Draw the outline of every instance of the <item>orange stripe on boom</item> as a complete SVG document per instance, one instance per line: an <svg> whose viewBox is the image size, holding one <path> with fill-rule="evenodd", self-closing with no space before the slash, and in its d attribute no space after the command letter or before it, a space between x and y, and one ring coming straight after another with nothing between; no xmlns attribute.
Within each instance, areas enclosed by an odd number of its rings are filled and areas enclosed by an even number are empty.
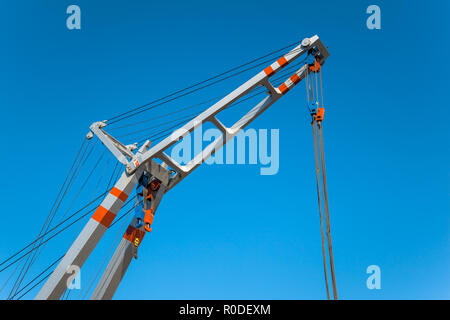
<svg viewBox="0 0 450 320"><path fill-rule="evenodd" d="M114 186L110 192L110 194L111 194L122 201L125 202L128 197L128 195L123 192L115 187Z"/></svg>
<svg viewBox="0 0 450 320"><path fill-rule="evenodd" d="M300 77L296 74L293 74L290 78L291 81L295 84L296 84L300 81Z"/></svg>
<svg viewBox="0 0 450 320"><path fill-rule="evenodd" d="M283 85L280 85L279 89L281 92L283 94L289 91L289 89L285 83L281 84Z"/></svg>
<svg viewBox="0 0 450 320"><path fill-rule="evenodd" d="M268 77L269 77L274 74L274 71L272 67L270 66L265 69L264 70L264 71Z"/></svg>
<svg viewBox="0 0 450 320"><path fill-rule="evenodd" d="M280 67L282 67L287 64L287 61L285 57L283 57L277 60L277 61Z"/></svg>
<svg viewBox="0 0 450 320"><path fill-rule="evenodd" d="M96 220L98 222L108 228L110 226L116 215L110 211L101 206L99 206L92 216L92 219Z"/></svg>

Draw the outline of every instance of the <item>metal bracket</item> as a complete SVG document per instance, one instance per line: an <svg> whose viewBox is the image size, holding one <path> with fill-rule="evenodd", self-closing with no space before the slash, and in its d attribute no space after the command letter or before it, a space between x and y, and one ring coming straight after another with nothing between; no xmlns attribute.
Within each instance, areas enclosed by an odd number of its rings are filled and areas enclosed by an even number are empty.
<svg viewBox="0 0 450 320"><path fill-rule="evenodd" d="M150 149L150 142L146 141L136 153L131 152L137 149L136 144L125 146L103 130L106 125L106 121L93 123L86 138L91 139L95 134L120 162L126 165L126 170L102 202L39 292L35 299L59 299L67 288L68 275L67 267L71 265L82 266L109 227L130 194L137 184L144 170L148 170L150 174L159 179L161 183L159 195L155 199L155 206L159 205L162 196L188 175L206 159L236 135L240 130L244 128L305 77L308 71L308 64L303 65L281 85L277 88L273 87L269 80L270 77L303 54L313 52L318 62L322 65L330 54L316 35L312 37L304 39L302 43L216 103L154 146ZM164 151L191 132L206 121L211 122L222 132L222 136L212 142L199 153L186 165L179 164ZM93 299L100 298L112 298L115 290L119 284L132 258L127 249L132 245L125 234L118 247L93 295ZM267 95L241 118L228 128L218 120L216 116L237 100L245 96L258 86L265 86L268 90ZM154 159L162 160L162 165L158 164ZM169 165L174 171L169 170Z"/></svg>
<svg viewBox="0 0 450 320"><path fill-rule="evenodd" d="M310 38L305 38L302 43L291 51L233 91L192 120L176 130L169 136L145 152L137 153L129 163L126 168L127 173L131 174L141 165L154 158L158 158L177 172L175 176L171 179L168 189L170 189L189 174L217 149L221 147L237 134L241 130L275 102L306 76L307 72L307 64L302 66L278 88L273 87L269 80L270 77L303 54L313 51L320 64L323 64L330 54L322 43L317 35ZM204 149L201 153L196 156L186 165L181 165L164 152L165 151L203 123L210 121L224 134L219 138ZM255 88L260 86L264 86L268 89L267 96L262 99L256 106L234 124L230 127L226 127L217 119L216 115L233 103L248 94Z"/></svg>
<svg viewBox="0 0 450 320"><path fill-rule="evenodd" d="M137 143L131 144L126 146L121 143L116 139L108 133L102 129L107 125L106 121L97 122L93 123L90 127L90 131L85 138L90 139L93 137L94 133L101 141L113 154L122 164L126 165L130 164L127 158L131 159L135 156L132 151L137 150Z"/></svg>
<svg viewBox="0 0 450 320"><path fill-rule="evenodd" d="M149 161L144 164L145 170L160 181L161 181L162 185L167 186L169 185L170 177L171 173L164 166L159 164L156 161L153 160Z"/></svg>
<svg viewBox="0 0 450 320"><path fill-rule="evenodd" d="M213 149L219 148L224 144L281 97L306 76L307 69L305 65L301 67L278 88L273 87L269 80L271 76L302 55L313 51L318 62L322 65L329 56L328 51L316 34L310 38L305 38L299 45L284 56L259 73L215 104L179 129L150 149L150 141L146 142L135 155L132 151L137 149L137 144L125 146L101 128L106 127L106 121L96 122L91 125L87 138L92 138L94 133L98 137L120 162L126 165L126 172L131 175L137 168L155 158L159 158L165 167L169 166L177 172L175 179L169 185L169 189L186 176L209 156L213 153ZM196 156L187 166L182 166L167 155L164 151L188 134L201 124L208 121L212 122L223 133L223 137L209 146L202 152L203 156ZM217 119L216 115L240 98L248 94L255 88L261 86L267 87L267 96L262 100L251 110L231 127L226 127ZM149 166L154 166L152 161Z"/></svg>

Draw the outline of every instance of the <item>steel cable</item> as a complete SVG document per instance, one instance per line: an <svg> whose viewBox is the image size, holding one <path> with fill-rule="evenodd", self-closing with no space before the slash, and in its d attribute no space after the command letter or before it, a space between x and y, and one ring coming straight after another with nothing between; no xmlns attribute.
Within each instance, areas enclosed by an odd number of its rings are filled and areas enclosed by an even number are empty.
<svg viewBox="0 0 450 320"><path fill-rule="evenodd" d="M248 62L236 67L230 69L217 75L196 83L185 88L180 90L178 90L161 98L159 98L151 102L136 108L134 108L128 111L113 117L108 120L108 122L113 123L120 121L128 117L130 113L137 111L148 106L152 104L174 96L178 94L196 87L203 84L232 72L240 69L243 67L247 66L260 60L268 57L274 54L287 49L295 45L297 45L302 41L296 41L296 42L277 50Z"/></svg>
<svg viewBox="0 0 450 320"><path fill-rule="evenodd" d="M48 227L53 219L59 205L67 192L69 186L74 174L70 178L69 182L66 187L65 186L72 171L76 164L75 173L81 162L81 157L78 162L78 158L86 142L86 139L84 139L70 170L69 171L53 205L51 210L45 221L43 227L38 235L38 239L42 233L44 229L48 229ZM19 275L16 279L14 283L10 293L8 299L17 291L33 262L36 255L36 250L31 257L31 261L28 255L27 259L21 269ZM65 188L65 190L60 199L61 191ZM83 153L83 157L87 148L86 146ZM56 203L58 204L54 210ZM60 197L59 202L57 201ZM48 232L46 230L44 233Z"/></svg>

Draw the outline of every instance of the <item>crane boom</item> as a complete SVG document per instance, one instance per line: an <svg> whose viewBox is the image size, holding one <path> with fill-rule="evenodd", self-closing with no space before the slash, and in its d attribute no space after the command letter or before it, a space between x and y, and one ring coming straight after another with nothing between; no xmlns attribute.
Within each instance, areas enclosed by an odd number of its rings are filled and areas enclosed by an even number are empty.
<svg viewBox="0 0 450 320"><path fill-rule="evenodd" d="M104 272L91 297L91 300L99 300L112 299L113 296L134 256L133 251L141 244L145 234L144 227L136 228L136 218L133 217L115 251ZM154 200L152 205L155 212L166 190L166 186L162 184L158 190L154 192Z"/></svg>
<svg viewBox="0 0 450 320"><path fill-rule="evenodd" d="M126 165L125 171L95 212L37 295L34 299L59 299L66 289L68 279L72 275L66 272L73 265L81 268L84 263L109 227L129 196L136 186L144 171L161 181L162 194L158 201L158 206L162 195L176 185L244 128L291 89L305 77L308 71L308 64L303 65L283 83L279 87L275 87L269 82L270 77L305 53L313 53L316 61L322 65L329 56L328 52L317 35L310 38L305 38L302 43L253 77L206 110L151 148L147 140L136 153L131 152L136 149L135 145L125 146L102 129L107 125L105 121L92 124L88 138L96 135L121 163ZM182 165L172 158L165 152L172 146L205 122L210 122L220 130L222 135L212 142L196 155L186 165ZM131 261L132 257L129 253L131 243L126 232L94 292L92 299L107 299L112 297ZM227 127L217 119L217 115L238 100L246 96L254 89L261 86L267 87L267 95L248 112L231 126ZM158 158L163 164L157 163ZM132 220L130 227L134 225Z"/></svg>

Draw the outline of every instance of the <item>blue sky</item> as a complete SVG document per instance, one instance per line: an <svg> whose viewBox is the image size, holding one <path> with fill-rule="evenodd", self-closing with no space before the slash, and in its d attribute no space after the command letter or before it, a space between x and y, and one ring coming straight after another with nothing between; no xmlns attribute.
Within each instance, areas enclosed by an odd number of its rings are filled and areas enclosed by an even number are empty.
<svg viewBox="0 0 450 320"><path fill-rule="evenodd" d="M448 1L320 1L170 1L78 1L4 1L0 2L1 50L0 104L2 108L0 131L2 150L0 175L4 205L1 213L0 256L2 260L36 237L90 123L105 119L317 33L332 54L323 69L326 112L324 135L335 266L339 296L343 299L449 299L449 158L447 117L449 30L446 20L450 7ZM119 299L324 299L325 293L315 183L311 128L305 106L305 89L301 84L254 122L251 128L280 129L280 169L277 175L261 176L257 165L203 166L166 195L159 209L151 235L147 236L115 296ZM79 224L54 240L43 252L33 270L36 274L66 250L83 225ZM102 255L121 231L117 228L109 231L82 271L83 283L102 261ZM79 4L82 14L82 30L67 30L65 9L71 4ZM376 3L381 9L381 30L367 30L365 8ZM374 264L381 267L381 290L368 290L366 268ZM233 88L217 86L210 94L221 95ZM1 284L8 278L10 270L0 273ZM104 150L99 147L95 152L98 157Z"/></svg>

